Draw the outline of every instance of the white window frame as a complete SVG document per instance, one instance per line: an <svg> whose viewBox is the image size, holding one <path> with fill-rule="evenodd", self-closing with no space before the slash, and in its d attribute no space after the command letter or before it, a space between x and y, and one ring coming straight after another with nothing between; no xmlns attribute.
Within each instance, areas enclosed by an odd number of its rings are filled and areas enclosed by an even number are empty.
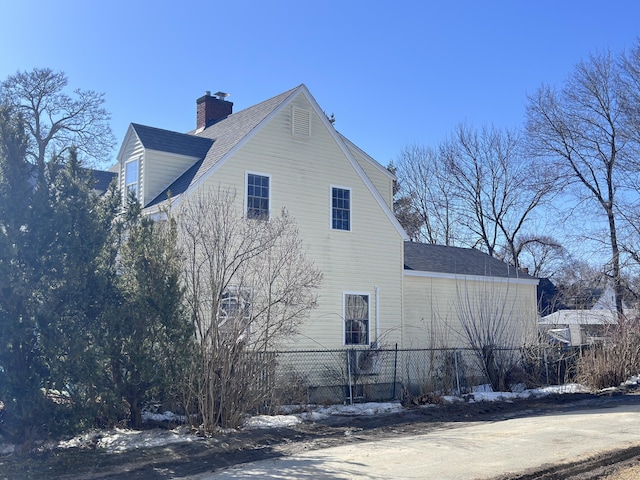
<svg viewBox="0 0 640 480"><path fill-rule="evenodd" d="M353 230L352 214L353 206L353 193L352 188L338 185L331 184L329 188L329 226L331 230L336 231L349 232ZM334 228L333 223L333 190L336 189L344 190L349 192L349 216L348 220L349 224L349 229L344 229Z"/></svg>
<svg viewBox="0 0 640 480"><path fill-rule="evenodd" d="M126 204L129 192L132 189L130 188L135 186L136 198L139 202L141 200L141 196L140 187L141 184L140 179L140 172L142 161L142 157L131 159L126 161L124 165L124 200ZM136 178L135 182L129 182L127 177L128 167L134 163L137 164L136 173Z"/></svg>
<svg viewBox="0 0 640 480"><path fill-rule="evenodd" d="M236 285L230 285L225 288L220 298L217 317L219 326L222 327L230 320L240 321L244 324L243 327L250 327L250 322L252 313L253 299L253 289L250 287L244 287ZM233 298L234 296L237 300L237 304L242 303L243 313L242 317L234 315L229 315L223 308L223 304L227 298ZM225 299L225 293L227 296Z"/></svg>
<svg viewBox="0 0 640 480"><path fill-rule="evenodd" d="M351 347L356 346L371 346L371 305L372 297L370 292L354 291L343 291L342 332L342 339L343 345ZM367 320L366 343L347 343L346 340L347 323L348 319L346 317L346 297L349 295L366 296L368 300L367 303Z"/></svg>
<svg viewBox="0 0 640 480"><path fill-rule="evenodd" d="M253 175L257 176L266 177L268 180L268 203L267 220L270 220L271 215L272 193L272 179L270 174L252 171L245 171L245 181L244 208L244 212L245 218L257 218L255 217L249 217L248 213L249 211L249 188L248 181L249 175Z"/></svg>

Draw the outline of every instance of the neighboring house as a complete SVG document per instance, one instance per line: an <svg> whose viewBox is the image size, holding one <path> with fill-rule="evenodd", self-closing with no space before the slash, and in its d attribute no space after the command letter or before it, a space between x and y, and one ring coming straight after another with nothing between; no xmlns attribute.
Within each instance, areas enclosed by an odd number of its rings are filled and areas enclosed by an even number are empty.
<svg viewBox="0 0 640 480"><path fill-rule="evenodd" d="M617 316L615 302L615 294L612 286L608 285L590 309L565 309L556 311L551 314L541 317L539 321L540 332L546 333L548 338L553 342L571 346L589 345L603 341L607 335L607 330L613 325L617 324ZM623 312L629 317L636 314L623 301Z"/></svg>
<svg viewBox="0 0 640 480"><path fill-rule="evenodd" d="M94 184L93 191L99 195L101 195L105 193L109 187L112 181L118 177L117 173L107 171L93 170L93 169L89 171L93 177L95 183Z"/></svg>
<svg viewBox="0 0 640 480"><path fill-rule="evenodd" d="M538 312L541 317L548 315L556 311L569 308L564 304L562 295L560 291L554 283L548 278L539 278L539 282L537 292Z"/></svg>
<svg viewBox="0 0 640 480"><path fill-rule="evenodd" d="M278 211L284 206L295 220L306 249L323 276L317 308L293 344L298 349L334 349L349 346L397 345L401 347L429 347L435 331L449 346L461 345L457 316L463 311L478 311L501 305L499 309L523 336L536 329L536 279L478 251L411 243L393 213L393 174L336 131L305 85L300 86L236 113L232 113L233 104L225 99L226 94L206 94L197 100L197 125L193 132L181 133L135 124L130 125L118 155L119 182L123 192L134 191L148 214L157 213L171 195L172 208L177 208L185 198L206 190L230 187L236 190L238 206L249 216Z"/></svg>

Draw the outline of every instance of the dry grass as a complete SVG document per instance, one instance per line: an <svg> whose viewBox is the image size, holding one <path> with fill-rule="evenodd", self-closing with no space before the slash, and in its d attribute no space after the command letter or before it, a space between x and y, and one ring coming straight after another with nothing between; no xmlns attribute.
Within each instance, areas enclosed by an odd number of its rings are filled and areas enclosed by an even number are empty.
<svg viewBox="0 0 640 480"><path fill-rule="evenodd" d="M621 319L617 324L612 326L605 336L607 340L601 345L596 345L584 353L577 366L578 368L577 381L596 389L618 386L629 378L640 373L640 321L636 319Z"/></svg>
<svg viewBox="0 0 640 480"><path fill-rule="evenodd" d="M640 465L634 465L636 466L627 467L615 472L615 473L602 477L602 480L635 480L640 479Z"/></svg>

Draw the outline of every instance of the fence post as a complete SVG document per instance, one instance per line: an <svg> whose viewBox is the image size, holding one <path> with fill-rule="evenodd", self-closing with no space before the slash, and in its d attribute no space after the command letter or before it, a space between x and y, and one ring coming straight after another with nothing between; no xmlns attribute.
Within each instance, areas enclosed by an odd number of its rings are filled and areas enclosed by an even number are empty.
<svg viewBox="0 0 640 480"><path fill-rule="evenodd" d="M349 404L353 406L353 395L352 374L351 361L354 356L354 354L352 354L352 350L347 350L348 375L349 391Z"/></svg>
<svg viewBox="0 0 640 480"><path fill-rule="evenodd" d="M460 396L461 394L459 377L458 362L458 350L454 350L454 363L456 375L456 383L457 395Z"/></svg>
<svg viewBox="0 0 640 480"><path fill-rule="evenodd" d="M547 349L544 345L543 348L543 353L545 369L546 377L546 385L549 385L549 371L548 358Z"/></svg>
<svg viewBox="0 0 640 480"><path fill-rule="evenodd" d="M393 390L392 399L395 400L396 398L396 390L397 370L397 365L398 349L398 345L396 342L395 346L394 363L393 385Z"/></svg>

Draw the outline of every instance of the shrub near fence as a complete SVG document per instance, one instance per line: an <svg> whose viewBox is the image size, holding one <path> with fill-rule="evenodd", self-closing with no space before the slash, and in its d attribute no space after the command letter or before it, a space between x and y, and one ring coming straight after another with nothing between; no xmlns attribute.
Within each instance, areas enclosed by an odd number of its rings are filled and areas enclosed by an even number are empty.
<svg viewBox="0 0 640 480"><path fill-rule="evenodd" d="M432 392L440 395L469 393L476 386L489 383L472 349L396 349L351 349L329 350L285 351L276 352L275 384L280 402L288 404L327 404L401 400L407 394L417 396ZM519 349L517 353L522 357L519 379L530 386L571 381L571 373L567 368L567 358L575 358L576 351L550 346L538 349L535 358L525 349Z"/></svg>

